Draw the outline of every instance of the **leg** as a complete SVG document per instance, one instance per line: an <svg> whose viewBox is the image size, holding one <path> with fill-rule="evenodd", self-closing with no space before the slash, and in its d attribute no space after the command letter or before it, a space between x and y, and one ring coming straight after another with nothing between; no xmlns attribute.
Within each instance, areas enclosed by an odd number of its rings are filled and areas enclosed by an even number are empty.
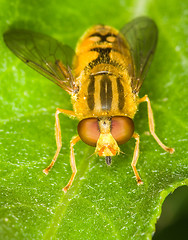
<svg viewBox="0 0 188 240"><path fill-rule="evenodd" d="M136 133L134 133L133 136L134 139L135 137L136 143L134 152L133 159L131 165L133 169L134 173L136 177L137 183L138 185L143 184L143 183L137 171L136 166L139 155L139 146L140 138L138 134Z"/></svg>
<svg viewBox="0 0 188 240"><path fill-rule="evenodd" d="M53 166L56 161L57 158L61 149L62 144L61 139L61 132L59 119L58 115L59 113L63 113L70 116L75 116L74 112L73 111L65 110L57 108L55 115L55 129L56 141L57 149L55 154L50 164L47 168L42 171L47 175L49 171Z"/></svg>
<svg viewBox="0 0 188 240"><path fill-rule="evenodd" d="M72 171L72 174L70 179L68 183L62 190L66 193L67 191L70 187L71 186L77 171L76 166L74 152L73 146L80 140L80 137L78 136L74 137L73 138L70 142L70 163Z"/></svg>
<svg viewBox="0 0 188 240"><path fill-rule="evenodd" d="M172 148L170 148L163 144L158 137L155 132L154 119L152 110L150 101L147 95L146 94L143 98L139 99L139 103L143 102L147 102L148 114L149 128L152 135L159 145L166 151L171 153L172 154L175 150Z"/></svg>

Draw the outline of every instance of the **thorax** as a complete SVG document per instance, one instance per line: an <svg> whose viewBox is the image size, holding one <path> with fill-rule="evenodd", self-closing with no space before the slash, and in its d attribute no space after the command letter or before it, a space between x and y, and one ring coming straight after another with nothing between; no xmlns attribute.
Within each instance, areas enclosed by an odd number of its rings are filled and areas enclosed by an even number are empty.
<svg viewBox="0 0 188 240"><path fill-rule="evenodd" d="M78 119L88 118L89 117L112 116L121 115L133 118L137 109L137 101L136 96L132 93L131 82L132 65L130 53L126 43L117 30L107 26L97 25L89 30L82 38L77 47L76 54L73 65L73 69L75 78L75 83L78 87L78 92L72 97L73 107Z"/></svg>

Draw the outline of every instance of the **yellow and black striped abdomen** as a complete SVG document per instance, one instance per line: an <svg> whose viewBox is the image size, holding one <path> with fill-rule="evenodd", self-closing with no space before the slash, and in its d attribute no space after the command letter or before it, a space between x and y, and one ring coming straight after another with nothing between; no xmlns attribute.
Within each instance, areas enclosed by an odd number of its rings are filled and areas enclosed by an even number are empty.
<svg viewBox="0 0 188 240"><path fill-rule="evenodd" d="M137 108L135 96L132 92L131 83L131 76L133 71L132 66L132 62L129 50L124 39L120 35L118 31L108 26L97 25L89 30L83 37L77 47L73 66L75 78L75 82L79 89L77 94L73 95L73 104L76 115L80 119L91 117L126 115L133 118Z"/></svg>

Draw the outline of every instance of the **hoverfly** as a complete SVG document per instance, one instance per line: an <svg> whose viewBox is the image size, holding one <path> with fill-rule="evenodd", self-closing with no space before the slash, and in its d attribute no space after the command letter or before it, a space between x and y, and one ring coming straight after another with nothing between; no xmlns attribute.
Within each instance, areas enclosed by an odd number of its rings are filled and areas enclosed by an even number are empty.
<svg viewBox="0 0 188 240"><path fill-rule="evenodd" d="M158 32L157 27L153 20L146 17L138 17L124 26L121 31L105 25L97 25L92 27L83 35L78 43L75 53L69 46L60 43L54 39L46 35L26 30L10 30L4 34L4 40L9 49L18 57L28 65L61 87L71 95L73 107L74 111L57 108L55 115L55 128L57 149L51 164L43 171L46 175L54 164L59 154L62 145L60 123L58 115L62 113L66 115L78 118L80 121L77 128L78 132L78 136L72 138L70 142L70 162L72 170L72 175L67 185L63 189L65 193L72 184L77 171L73 146L80 140L91 146L95 147L95 153L105 157L107 165L111 165L111 157L120 153L119 145L123 144L131 138L136 140L132 163L131 163L138 185L143 183L136 169L136 165L139 155L139 145L140 139L138 134L134 130L134 125L133 118L137 111L138 105L143 102L147 102L149 128L152 135L159 145L167 152L173 153L175 149L165 146L159 139L155 132L153 115L150 101L147 95L141 98L138 97L139 90L142 84L148 70L156 48Z"/></svg>

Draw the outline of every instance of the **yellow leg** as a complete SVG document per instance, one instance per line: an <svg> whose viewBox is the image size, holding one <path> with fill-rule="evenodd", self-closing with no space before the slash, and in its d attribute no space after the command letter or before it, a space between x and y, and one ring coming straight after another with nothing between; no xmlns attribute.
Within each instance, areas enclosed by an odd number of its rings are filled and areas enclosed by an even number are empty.
<svg viewBox="0 0 188 240"><path fill-rule="evenodd" d="M75 118L75 113L73 111L61 109L57 108L55 115L55 129L56 141L57 149L55 154L50 164L47 168L42 171L47 175L49 171L53 166L56 161L57 158L61 149L62 144L61 139L61 133L59 117L58 118L59 113L62 113L70 116L74 116Z"/></svg>
<svg viewBox="0 0 188 240"><path fill-rule="evenodd" d="M134 133L133 136L134 139L135 137L136 143L134 151L133 159L131 165L133 169L134 173L136 177L137 183L138 185L143 184L143 183L137 171L136 167L137 161L139 157L139 148L140 138L138 134L136 133Z"/></svg>
<svg viewBox="0 0 188 240"><path fill-rule="evenodd" d="M158 137L155 132L154 119L152 110L150 101L147 95L146 94L143 98L139 99L139 103L143 102L147 102L148 115L149 127L151 133L154 138L161 147L166 151L172 154L175 151L174 148L167 147L167 146L162 143Z"/></svg>
<svg viewBox="0 0 188 240"><path fill-rule="evenodd" d="M72 174L70 179L68 183L62 190L66 193L67 191L71 186L77 171L76 166L74 153L74 149L73 148L76 143L80 140L80 137L78 136L74 137L73 138L70 142L70 163L72 171Z"/></svg>

